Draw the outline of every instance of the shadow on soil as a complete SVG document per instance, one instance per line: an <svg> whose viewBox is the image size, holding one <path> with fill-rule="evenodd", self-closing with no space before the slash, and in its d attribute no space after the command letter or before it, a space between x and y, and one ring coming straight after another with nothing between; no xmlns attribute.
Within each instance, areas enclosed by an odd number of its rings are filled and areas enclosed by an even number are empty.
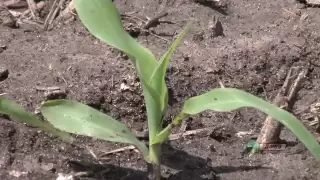
<svg viewBox="0 0 320 180"><path fill-rule="evenodd" d="M167 177L168 178L161 178L164 180L182 180L180 179L189 180L218 180L220 179L217 175L225 173L230 173L240 171L247 171L261 169L271 169L267 167L257 166L227 166L211 167L211 159L204 159L199 157L193 156L183 151L176 149L171 146L167 145L163 145L163 168ZM91 172L90 176L81 178L81 180L105 180L109 179L120 180L148 180L148 176L147 172L116 166L109 164L103 165L78 162L74 161L70 161L69 164L72 169L76 172Z"/></svg>
<svg viewBox="0 0 320 180"><path fill-rule="evenodd" d="M220 5L219 2L211 1L204 1L198 0L197 3L216 11L224 15L228 15L227 6L227 4L223 5Z"/></svg>

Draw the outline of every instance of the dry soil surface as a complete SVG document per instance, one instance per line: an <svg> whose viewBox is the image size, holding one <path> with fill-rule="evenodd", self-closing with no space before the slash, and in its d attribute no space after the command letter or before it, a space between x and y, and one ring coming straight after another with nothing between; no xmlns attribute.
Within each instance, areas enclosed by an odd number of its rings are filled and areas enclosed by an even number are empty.
<svg viewBox="0 0 320 180"><path fill-rule="evenodd" d="M168 84L171 94L168 121L181 110L182 102L188 98L219 87L219 78L226 87L240 88L270 101L282 85L287 72L291 67L300 66L309 69L308 79L303 83L303 88L299 93L293 112L300 118L306 118L310 104L318 100L320 92L320 64L319 60L320 50L320 9L313 7L303 7L292 0L263 1L259 0L245 0L227 1L224 8L215 8L209 3L199 3L190 0L152 1L142 0L115 1L122 14L130 12L131 18L125 20L126 25L140 22L139 18L152 17L167 9L169 13L158 26L151 28L152 32L141 34L136 38L152 51L158 57L169 47L170 43L189 21L195 25L173 57L168 73ZM5 93L11 99L16 101L31 112L44 100L44 92L35 90L37 86L47 87L58 86L67 90L67 98L81 101L107 113L128 125L132 130L141 131L146 129L145 109L140 87L130 86L136 77L132 63L116 50L91 36L78 20L46 32L32 25L23 24L18 28L0 27L0 67L10 70L8 78L0 83L0 93ZM258 154L250 157L243 153L250 136L239 137L235 134L241 131L259 132L266 115L252 109L244 109L230 113L218 113L209 111L188 119L187 130L191 130L209 127L215 129L211 133L186 137L180 140L168 142L164 147L163 158L163 178L170 180L200 180L215 179L228 180L277 179L285 180L320 179L319 165L307 150L297 140L292 133L284 128L281 138L295 143L281 151ZM88 150L98 155L125 145L95 140L89 138L79 137L75 146L66 144L22 123L3 117L0 121L0 180L24 180L57 179L59 173L91 172L87 175L80 178L89 180L136 180L147 179L146 166L140 154L132 150L115 153L97 161ZM216 36L213 26L214 17L218 17L222 25L224 35ZM120 91L120 85L126 82L133 91ZM27 172L19 177L15 177L15 172Z"/></svg>

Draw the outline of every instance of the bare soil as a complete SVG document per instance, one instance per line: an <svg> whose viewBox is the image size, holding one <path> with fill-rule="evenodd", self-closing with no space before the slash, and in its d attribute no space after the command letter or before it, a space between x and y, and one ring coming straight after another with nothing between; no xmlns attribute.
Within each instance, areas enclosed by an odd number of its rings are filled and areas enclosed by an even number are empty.
<svg viewBox="0 0 320 180"><path fill-rule="evenodd" d="M163 23L151 29L165 40L151 34L142 34L136 38L151 50L158 57L166 50L175 36L189 21L195 25L175 54L171 63L168 74L168 83L171 93L168 121L179 112L184 100L220 86L218 80L221 79L225 86L243 89L269 101L273 98L281 86L290 67L297 66L307 67L310 71L296 102L293 113L302 119L307 118L309 105L317 101L320 93L320 61L320 9L314 7L302 8L292 0L273 1L251 0L228 1L226 10L222 10L212 7L207 3L200 4L190 0L160 1L133 0L115 2L122 13L130 13L134 16L142 18L154 16L166 9L170 14L161 19L172 23ZM44 93L34 88L40 86L46 87L59 86L68 90L67 98L81 101L105 112L125 123L134 130L141 131L146 130L146 119L141 88L130 86L135 76L134 69L130 61L117 51L91 36L78 20L46 32L32 25L22 24L20 28L0 27L0 46L6 46L0 54L0 67L9 69L9 77L0 83L0 93L6 93L8 97L16 101L31 112L44 100ZM319 164L296 138L285 128L281 136L294 144L281 151L267 152L249 157L244 151L250 136L239 137L235 134L241 131L259 132L266 115L253 109L244 109L230 113L218 113L209 111L189 119L187 130L210 127L214 129L211 134L200 134L169 142L164 146L163 159L163 178L170 180L196 180L219 179L223 180L280 179L285 180L320 179ZM92 172L79 179L96 180L136 180L147 179L146 166L140 154L132 150L125 151L107 156L99 162L91 154L88 149L97 154L125 146L83 137L78 137L76 145L70 145L52 138L45 133L16 121L3 117L0 121L0 180L24 180L57 179L59 173ZM224 31L224 36L214 37L212 26L213 15L219 17ZM120 85L126 80L132 91L120 91ZM28 172L20 177L14 177L13 171Z"/></svg>

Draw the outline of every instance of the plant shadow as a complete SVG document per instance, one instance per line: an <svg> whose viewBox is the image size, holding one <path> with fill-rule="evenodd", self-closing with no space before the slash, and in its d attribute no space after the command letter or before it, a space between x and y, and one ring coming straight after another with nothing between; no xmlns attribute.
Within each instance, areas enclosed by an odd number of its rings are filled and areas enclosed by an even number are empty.
<svg viewBox="0 0 320 180"><path fill-rule="evenodd" d="M217 1L210 1L202 0L198 0L197 3L209 8L211 8L211 9L220 13L224 15L228 15L227 6L228 5L222 5L224 6L219 5L219 2Z"/></svg>
<svg viewBox="0 0 320 180"><path fill-rule="evenodd" d="M272 169L267 167L262 167L262 165L256 166L227 166L211 167L211 160L191 155L184 151L175 148L169 145L163 145L163 158L162 162L163 172L163 180L219 180L219 174L229 173L241 171L247 171L261 169ZM88 162L80 161L69 161L69 167L75 172L90 172L89 176L78 178L81 180L105 180L109 179L118 180L148 180L148 174L146 171L142 171L136 170L132 168L126 168L118 166L111 164L97 164Z"/></svg>

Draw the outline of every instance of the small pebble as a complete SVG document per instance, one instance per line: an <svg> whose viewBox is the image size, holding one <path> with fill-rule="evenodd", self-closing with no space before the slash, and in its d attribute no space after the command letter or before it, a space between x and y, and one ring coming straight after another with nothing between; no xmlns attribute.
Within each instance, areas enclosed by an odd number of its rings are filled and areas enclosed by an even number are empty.
<svg viewBox="0 0 320 180"><path fill-rule="evenodd" d="M209 148L211 152L217 152L217 151L214 145L210 145Z"/></svg>
<svg viewBox="0 0 320 180"><path fill-rule="evenodd" d="M208 23L209 25L208 27L212 34L211 33L211 37L213 37L224 36L224 34L222 24L215 15L214 17L213 15L213 17L212 21Z"/></svg>
<svg viewBox="0 0 320 180"><path fill-rule="evenodd" d="M46 163L48 164L42 163L41 165L41 169L45 171L50 171L54 169L54 164L52 163Z"/></svg>
<svg viewBox="0 0 320 180"><path fill-rule="evenodd" d="M7 49L7 46L4 45L0 45L0 53Z"/></svg>
<svg viewBox="0 0 320 180"><path fill-rule="evenodd" d="M6 68L0 66L0 81L3 81L8 78L9 74L8 68L7 70Z"/></svg>

